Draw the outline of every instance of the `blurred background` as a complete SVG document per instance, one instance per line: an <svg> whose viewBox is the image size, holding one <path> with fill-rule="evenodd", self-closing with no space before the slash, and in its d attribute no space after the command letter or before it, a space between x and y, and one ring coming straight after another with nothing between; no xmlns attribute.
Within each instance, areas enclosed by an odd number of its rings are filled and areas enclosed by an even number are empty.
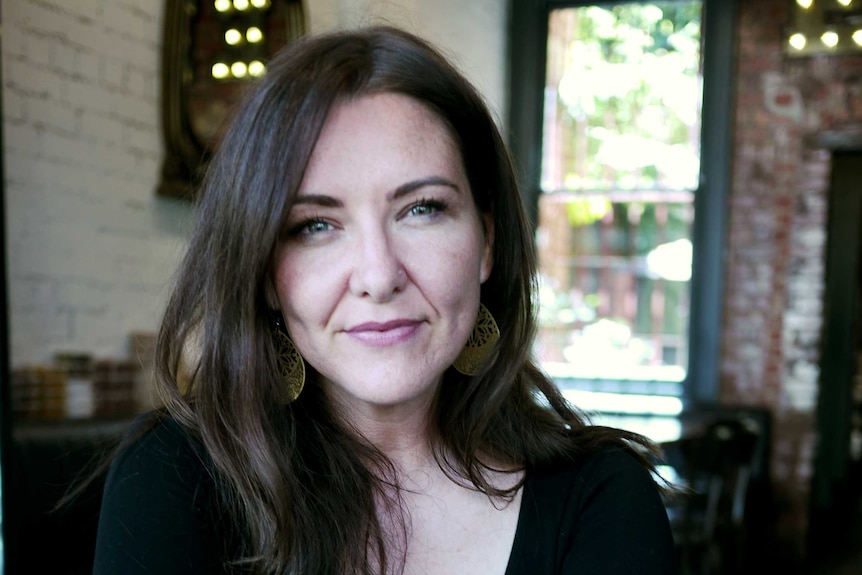
<svg viewBox="0 0 862 575"><path fill-rule="evenodd" d="M0 382L4 572L89 573L100 486L96 485L64 512L48 512L75 476L140 413L158 404L150 389L153 336L195 216L195 186L241 91L263 75L272 52L308 33L380 23L402 26L435 42L484 94L515 155L540 259L540 328L534 353L571 401L599 423L621 426L647 435L665 447L662 474L691 488L693 496L667 502L685 573L860 573L862 565L853 555L862 547L859 470L862 457L862 368L859 295L862 282L862 2L858 0L669 0L659 2L530 0L6 0L0 4L3 178Z"/></svg>

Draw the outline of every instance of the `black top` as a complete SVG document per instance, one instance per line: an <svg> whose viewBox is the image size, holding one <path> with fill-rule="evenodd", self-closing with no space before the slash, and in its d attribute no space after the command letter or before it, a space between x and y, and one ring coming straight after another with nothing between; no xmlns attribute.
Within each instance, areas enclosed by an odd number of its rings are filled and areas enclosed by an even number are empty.
<svg viewBox="0 0 862 575"><path fill-rule="evenodd" d="M621 448L612 448L590 457L582 464L550 467L528 471L523 493L519 521L506 575L664 575L677 573L676 556L666 512L656 486L648 471L629 453Z"/></svg>
<svg viewBox="0 0 862 575"><path fill-rule="evenodd" d="M585 463L528 470L514 543L505 575L550 575L554 574L603 575L662 575L676 573L675 553L666 514L655 484L646 470L623 449L614 449L589 457ZM146 433L114 461L107 477L97 539L94 575L195 574L232 572L223 564L236 546L230 519L219 511L215 482L208 470L202 448L174 421L167 419Z"/></svg>

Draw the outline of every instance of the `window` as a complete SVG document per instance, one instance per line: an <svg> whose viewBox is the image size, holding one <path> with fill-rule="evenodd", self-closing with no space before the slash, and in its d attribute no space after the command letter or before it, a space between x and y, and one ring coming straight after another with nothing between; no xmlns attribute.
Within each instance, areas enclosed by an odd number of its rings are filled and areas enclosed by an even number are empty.
<svg viewBox="0 0 862 575"><path fill-rule="evenodd" d="M534 217L540 265L540 331L535 350L545 369L570 394L584 391L638 394L633 411L679 410L679 403L660 402L677 397L695 401L714 399L717 391L717 349L721 294L720 252L723 240L729 113L733 7L709 0L600 3L514 0L511 35L511 142L517 163L523 168L525 197ZM584 407L602 410L601 393L593 393L590 406L581 395L575 402ZM629 410L615 395L612 410Z"/></svg>
<svg viewBox="0 0 862 575"><path fill-rule="evenodd" d="M546 370L561 379L633 381L649 382L675 395L687 369L688 298L692 251L690 239L694 193L698 185L701 93L700 58L701 1L692 1L553 9L549 17L543 116L542 166L536 239L540 266L540 328L537 350Z"/></svg>

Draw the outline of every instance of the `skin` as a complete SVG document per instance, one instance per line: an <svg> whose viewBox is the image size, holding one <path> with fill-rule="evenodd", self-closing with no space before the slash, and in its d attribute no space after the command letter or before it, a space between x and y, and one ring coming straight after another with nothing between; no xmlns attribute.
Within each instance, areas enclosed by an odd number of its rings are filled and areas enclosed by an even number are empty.
<svg viewBox="0 0 862 575"><path fill-rule="evenodd" d="M340 104L333 109L316 146L287 223L288 234L279 251L275 268L275 290L289 333L303 356L321 375L323 388L361 429L371 422L397 421L424 412L444 372L451 365L468 338L478 312L480 287L491 272L491 241L482 216L476 208L457 147L444 124L422 105L400 95L378 94Z"/></svg>
<svg viewBox="0 0 862 575"><path fill-rule="evenodd" d="M376 94L338 104L330 113L286 224L287 234L276 255L273 291L293 341L307 362L320 373L320 383L343 417L387 455L396 468L409 523L405 574L448 573L503 574L514 538L520 506L520 491L508 505L452 480L441 471L429 448L428 411L435 391L470 334L478 312L481 285L491 273L493 236L490 218L479 213L475 205L458 148L444 123L420 103L401 95ZM490 480L499 487L508 487L521 479L521 473L490 473ZM399 548L397 528L390 536ZM394 524L382 516L383 525Z"/></svg>

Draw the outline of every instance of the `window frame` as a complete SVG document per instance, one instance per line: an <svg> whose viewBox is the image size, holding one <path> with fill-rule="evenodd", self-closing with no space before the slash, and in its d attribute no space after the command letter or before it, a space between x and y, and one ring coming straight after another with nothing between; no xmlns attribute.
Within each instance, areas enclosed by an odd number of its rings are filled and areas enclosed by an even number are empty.
<svg viewBox="0 0 862 575"><path fill-rule="evenodd" d="M683 384L683 401L685 410L694 405L716 403L719 395L720 340L723 310L724 271L723 265L731 164L733 70L735 55L737 0L703 0L703 93L701 131L701 163L699 185L695 193L692 238L694 254L690 287L689 354L687 374ZM509 86L508 129L509 144L517 166L522 192L534 230L538 219L542 153L542 120L549 14L554 9L595 5L608 6L632 1L609 2L574 0L511 0L508 38Z"/></svg>

